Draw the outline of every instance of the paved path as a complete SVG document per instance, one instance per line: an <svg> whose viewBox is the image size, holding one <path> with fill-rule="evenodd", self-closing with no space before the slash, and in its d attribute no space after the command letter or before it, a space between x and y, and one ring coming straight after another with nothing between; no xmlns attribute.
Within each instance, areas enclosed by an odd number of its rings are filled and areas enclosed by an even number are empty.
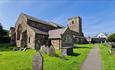
<svg viewBox="0 0 115 70"><path fill-rule="evenodd" d="M81 67L81 69L79 70L102 70L101 60L99 50L99 48L97 44L91 51L85 61Z"/></svg>

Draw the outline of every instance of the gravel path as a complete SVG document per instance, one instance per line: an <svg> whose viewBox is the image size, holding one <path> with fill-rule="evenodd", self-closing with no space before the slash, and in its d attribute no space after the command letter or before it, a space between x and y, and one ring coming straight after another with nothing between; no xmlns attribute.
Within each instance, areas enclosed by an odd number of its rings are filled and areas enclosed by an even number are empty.
<svg viewBox="0 0 115 70"><path fill-rule="evenodd" d="M99 51L99 48L97 44L91 51L88 55L85 61L81 67L81 69L79 70L102 70L102 66L101 59Z"/></svg>

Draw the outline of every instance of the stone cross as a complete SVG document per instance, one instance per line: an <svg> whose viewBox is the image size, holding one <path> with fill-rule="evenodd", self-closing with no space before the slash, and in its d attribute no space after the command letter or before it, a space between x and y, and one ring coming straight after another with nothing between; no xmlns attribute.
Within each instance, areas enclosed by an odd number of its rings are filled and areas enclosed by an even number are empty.
<svg viewBox="0 0 115 70"><path fill-rule="evenodd" d="M33 58L32 70L43 70L43 58L39 51L38 50L36 54Z"/></svg>

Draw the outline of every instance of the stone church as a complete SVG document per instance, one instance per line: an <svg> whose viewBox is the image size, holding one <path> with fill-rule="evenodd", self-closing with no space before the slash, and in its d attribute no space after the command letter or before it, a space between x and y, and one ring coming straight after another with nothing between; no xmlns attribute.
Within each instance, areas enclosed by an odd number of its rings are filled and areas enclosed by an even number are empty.
<svg viewBox="0 0 115 70"><path fill-rule="evenodd" d="M12 26L10 29L10 34L9 32L11 39L11 43L15 43L17 46L18 47L25 47L34 49L35 48L39 46L46 45L46 47L49 43L50 42L52 46L54 46L55 49L58 49L62 47L64 42L69 42L65 45L73 45L71 44L75 42L78 43L83 43L84 35L83 37L82 29L82 25L81 18L79 17L73 17L68 19L69 22L68 27L65 27L61 25L57 24L53 22L50 22L39 19L28 15L23 13L21 13L17 21L16 20L16 24L14 28ZM37 48L40 49L40 48L41 47Z"/></svg>

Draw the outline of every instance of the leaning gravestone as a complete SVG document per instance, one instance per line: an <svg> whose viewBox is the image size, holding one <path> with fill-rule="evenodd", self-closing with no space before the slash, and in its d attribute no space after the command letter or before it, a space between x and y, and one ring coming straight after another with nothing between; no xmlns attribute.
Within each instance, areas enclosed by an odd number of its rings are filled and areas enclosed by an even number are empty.
<svg viewBox="0 0 115 70"><path fill-rule="evenodd" d="M52 46L50 46L49 49L49 55L51 56L55 56L56 55L55 50L56 49Z"/></svg>
<svg viewBox="0 0 115 70"><path fill-rule="evenodd" d="M39 51L37 51L37 54L33 57L33 61L32 70L43 70L43 58Z"/></svg>

